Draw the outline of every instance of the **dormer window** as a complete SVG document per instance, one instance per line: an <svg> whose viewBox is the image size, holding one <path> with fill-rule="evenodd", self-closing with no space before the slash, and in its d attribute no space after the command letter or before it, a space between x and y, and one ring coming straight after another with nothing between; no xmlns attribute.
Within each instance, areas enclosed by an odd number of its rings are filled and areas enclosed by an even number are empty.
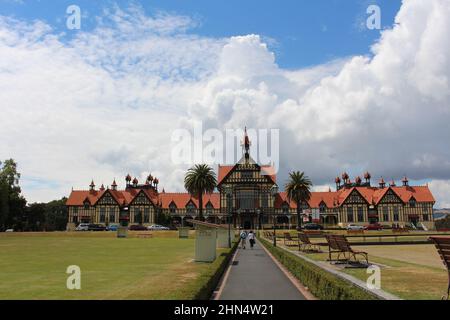
<svg viewBox="0 0 450 320"><path fill-rule="evenodd" d="M169 210L171 214L175 214L177 209L177 206L173 203L172 202L169 206Z"/></svg>
<svg viewBox="0 0 450 320"><path fill-rule="evenodd" d="M416 206L416 200L413 198L411 198L409 202L409 204L411 208L415 208Z"/></svg>
<svg viewBox="0 0 450 320"><path fill-rule="evenodd" d="M84 209L87 210L88 210L90 206L89 204L90 203L86 201L84 204Z"/></svg>
<svg viewBox="0 0 450 320"><path fill-rule="evenodd" d="M213 207L211 203L209 201L208 204L206 206L206 213L207 215L211 215L213 212Z"/></svg>
<svg viewBox="0 0 450 320"><path fill-rule="evenodd" d="M322 213L326 213L326 207L325 203L322 202L319 206L319 212Z"/></svg>
<svg viewBox="0 0 450 320"><path fill-rule="evenodd" d="M289 205L287 203L283 203L282 208L283 215L284 214L289 214Z"/></svg>
<svg viewBox="0 0 450 320"><path fill-rule="evenodd" d="M189 203L186 207L187 213L190 214L195 214L196 207L195 207L193 203Z"/></svg>

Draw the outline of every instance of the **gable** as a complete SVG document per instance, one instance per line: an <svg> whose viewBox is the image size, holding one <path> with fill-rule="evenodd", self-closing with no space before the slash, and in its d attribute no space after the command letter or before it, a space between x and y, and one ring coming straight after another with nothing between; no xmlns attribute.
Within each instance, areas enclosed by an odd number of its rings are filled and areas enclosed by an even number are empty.
<svg viewBox="0 0 450 320"><path fill-rule="evenodd" d="M153 203L143 191L141 191L132 201L130 204L131 205L148 205L153 204Z"/></svg>
<svg viewBox="0 0 450 320"><path fill-rule="evenodd" d="M346 198L343 202L342 204L368 204L368 203L365 198L361 195L357 189L354 189Z"/></svg>
<svg viewBox="0 0 450 320"><path fill-rule="evenodd" d="M403 202L397 194L391 189L389 189L380 200L379 203L385 204L388 203L403 203Z"/></svg>
<svg viewBox="0 0 450 320"><path fill-rule="evenodd" d="M107 191L108 192L105 192L101 198L97 201L96 205L119 205L118 203L112 195Z"/></svg>
<svg viewBox="0 0 450 320"><path fill-rule="evenodd" d="M236 183L262 183L275 184L275 176L270 174L271 170L267 168L263 169L258 164L252 163L247 164L243 163L239 163L232 167L219 167L219 185L223 184Z"/></svg>

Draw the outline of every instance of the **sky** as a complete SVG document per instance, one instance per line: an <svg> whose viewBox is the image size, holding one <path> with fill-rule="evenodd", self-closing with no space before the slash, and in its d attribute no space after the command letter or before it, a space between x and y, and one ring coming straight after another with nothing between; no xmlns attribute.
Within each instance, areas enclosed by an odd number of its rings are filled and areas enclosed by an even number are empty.
<svg viewBox="0 0 450 320"><path fill-rule="evenodd" d="M449 87L450 67L450 2L446 0L362 1L351 0L281 1L101 1L0 0L0 159L14 158L19 164L23 192L29 201L46 201L69 195L71 188L86 189L92 179L98 184L110 185L115 177L121 186L127 172L141 180L150 173L159 178L161 186L170 191L183 191L183 176L189 165L173 163L171 137L175 129L192 129L193 123L202 123L204 129L234 129L246 127L260 129L280 129L280 158L279 185L283 185L289 171L302 169L312 178L317 190L328 189L336 176L346 170L352 178L368 170L375 179L400 180L405 174L416 184L428 183L437 201L436 207L450 207L450 91ZM381 30L371 30L366 27L367 8L375 3L381 9ZM66 25L68 5L77 5L81 10L81 29L69 30Z"/></svg>

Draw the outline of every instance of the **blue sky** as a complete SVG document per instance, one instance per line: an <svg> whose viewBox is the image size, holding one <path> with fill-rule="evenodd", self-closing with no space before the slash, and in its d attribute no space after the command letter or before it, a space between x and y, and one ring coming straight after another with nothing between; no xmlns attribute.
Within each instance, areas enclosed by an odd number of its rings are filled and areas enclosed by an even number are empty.
<svg viewBox="0 0 450 320"><path fill-rule="evenodd" d="M278 65L283 68L292 69L315 65L339 58L370 53L370 47L379 36L381 32L360 27L367 17L366 10L369 5L378 4L382 11L382 28L390 28L401 5L401 0L317 0L313 1L285 0L281 1L267 0L234 0L222 1L200 0L162 0L132 1L141 5L150 16L159 11L188 16L199 22L198 28L188 31L201 36L214 37L228 37L238 35L257 34L262 36L276 54ZM45 21L57 30L65 31L65 12L68 5L77 4L81 9L84 17L82 27L85 32L95 25L95 17L101 13L104 8L111 8L115 4L125 8L131 1L53 0L0 0L0 14L30 20L39 19Z"/></svg>

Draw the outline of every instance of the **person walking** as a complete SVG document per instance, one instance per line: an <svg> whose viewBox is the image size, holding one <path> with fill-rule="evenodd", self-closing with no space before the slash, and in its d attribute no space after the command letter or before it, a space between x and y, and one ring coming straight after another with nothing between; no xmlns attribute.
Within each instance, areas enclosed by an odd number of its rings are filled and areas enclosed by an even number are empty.
<svg viewBox="0 0 450 320"><path fill-rule="evenodd" d="M256 237L254 232L252 231L250 231L247 238L248 238L250 245L250 246L252 250L254 246L256 241Z"/></svg>
<svg viewBox="0 0 450 320"><path fill-rule="evenodd" d="M246 231L244 230L243 230L240 235L241 241L241 247L242 249L246 249L246 244L247 236L248 236Z"/></svg>

